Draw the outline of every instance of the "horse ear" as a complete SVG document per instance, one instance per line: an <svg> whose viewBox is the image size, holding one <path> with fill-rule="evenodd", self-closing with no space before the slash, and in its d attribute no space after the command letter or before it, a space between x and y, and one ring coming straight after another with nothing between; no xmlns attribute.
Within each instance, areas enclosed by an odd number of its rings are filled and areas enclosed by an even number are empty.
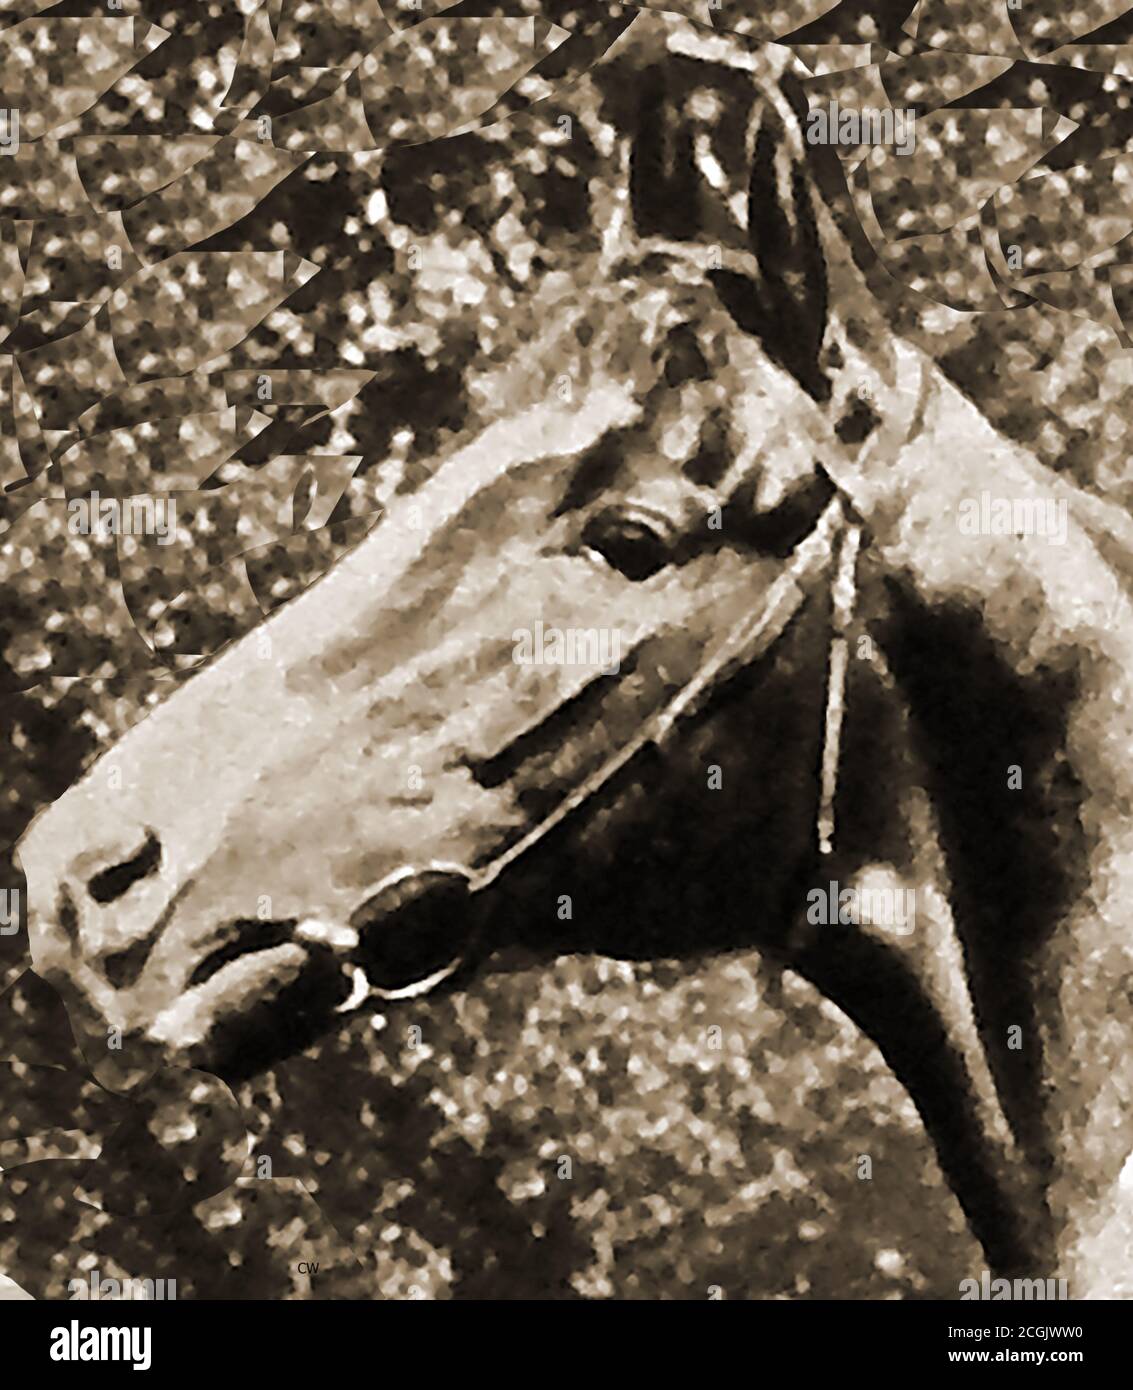
<svg viewBox="0 0 1133 1390"><path fill-rule="evenodd" d="M747 204L749 241L759 270L758 282L731 271L714 271L711 276L726 306L740 326L759 335L768 353L786 368L816 400L825 401L831 392L820 362L828 315L827 271L801 141L796 151L782 117L768 101L759 103L753 115L752 160Z"/></svg>
<svg viewBox="0 0 1133 1390"><path fill-rule="evenodd" d="M679 241L694 237L698 229L701 197L691 130L687 121L679 119L679 104L667 85L665 67L657 65L643 72L638 84L637 124L630 152L629 181L634 226L641 236L659 236Z"/></svg>

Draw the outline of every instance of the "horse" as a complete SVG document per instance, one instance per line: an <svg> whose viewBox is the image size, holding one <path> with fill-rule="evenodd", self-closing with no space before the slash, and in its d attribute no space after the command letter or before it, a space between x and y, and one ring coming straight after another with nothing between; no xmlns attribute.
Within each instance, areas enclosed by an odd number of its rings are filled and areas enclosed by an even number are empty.
<svg viewBox="0 0 1133 1390"><path fill-rule="evenodd" d="M691 958L754 947L814 984L872 1038L916 1104L971 1226L999 1274L1066 1277L1075 1298L1127 1290L1131 1212L1121 1172L1133 1144L1128 1051L1131 948L1120 910L1130 871L1127 672L1133 668L1133 627L1120 611L1133 549L1124 521L1004 439L916 348L892 337L864 342L860 322L825 292L835 235L799 179L800 152L772 122L756 140L788 238L768 257L729 255L721 265L662 237L640 237L610 261L604 282L533 304L538 331L516 372L524 387L313 586L223 651L100 758L20 839L33 968L64 995L80 1047L97 1080L124 1092L170 1064L247 1077L372 1004L417 1011L506 952ZM1060 499L1070 511L1064 546L1038 546L1014 534L964 535L955 516L993 480L1006 496ZM915 894L914 928L810 911L828 889L840 910L843 891ZM567 399L555 393L556 362L579 364ZM629 332L609 310L629 305Z"/></svg>

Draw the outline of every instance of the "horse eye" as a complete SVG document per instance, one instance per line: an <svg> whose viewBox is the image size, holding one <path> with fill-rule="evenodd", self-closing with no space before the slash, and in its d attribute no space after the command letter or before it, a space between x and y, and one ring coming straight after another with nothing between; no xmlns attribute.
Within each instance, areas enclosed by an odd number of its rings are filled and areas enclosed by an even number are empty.
<svg viewBox="0 0 1133 1390"><path fill-rule="evenodd" d="M612 510L600 514L587 524L582 537L583 545L602 557L609 566L633 582L641 582L651 577L670 562L671 556L668 538L653 524L639 515L632 515Z"/></svg>

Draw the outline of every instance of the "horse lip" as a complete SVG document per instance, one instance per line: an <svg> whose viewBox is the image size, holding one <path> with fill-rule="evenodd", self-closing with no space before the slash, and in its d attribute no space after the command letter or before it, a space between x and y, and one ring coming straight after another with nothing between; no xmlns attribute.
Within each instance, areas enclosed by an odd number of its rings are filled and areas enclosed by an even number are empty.
<svg viewBox="0 0 1133 1390"><path fill-rule="evenodd" d="M256 1038L272 1039L272 1015L279 1015L279 996L308 972L308 953L288 938L283 945L232 953L210 971L207 985L183 989L148 1023L147 1039L162 1048L168 1064L196 1066L220 1074L240 1058L240 1044ZM217 1000L212 985L214 979L222 990L233 986L238 993L233 998Z"/></svg>
<svg viewBox="0 0 1133 1390"><path fill-rule="evenodd" d="M354 983L352 994L334 1012L350 1012L371 995L389 1000L410 999L427 993L457 971L466 956L468 931L452 930L452 948L429 938L429 915L439 906L463 906L471 893L474 874L465 867L451 863L431 862L420 865L403 865L371 888L345 924L317 916L271 920L235 919L219 931L220 944L197 963L186 983L186 991L203 985L228 966L245 957L289 944L325 951L349 964ZM420 958L414 959L414 947L425 948ZM443 945L439 954L432 948Z"/></svg>
<svg viewBox="0 0 1133 1390"><path fill-rule="evenodd" d="M253 919L235 919L222 930L223 942L195 966L186 984L188 990L204 984L226 966L247 955L293 943L298 923L296 919L263 920Z"/></svg>

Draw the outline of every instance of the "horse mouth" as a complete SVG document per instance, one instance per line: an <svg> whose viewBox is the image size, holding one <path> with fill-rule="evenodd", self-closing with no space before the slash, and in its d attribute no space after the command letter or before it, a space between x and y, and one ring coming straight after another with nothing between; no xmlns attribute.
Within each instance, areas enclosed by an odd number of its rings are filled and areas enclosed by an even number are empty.
<svg viewBox="0 0 1133 1390"><path fill-rule="evenodd" d="M352 1012L372 995L382 999L408 999L429 992L456 973L466 957L474 922L481 914L472 910L468 871L432 864L424 868L403 868L377 885L345 924L298 917L269 920L238 918L226 924L209 942L211 948L194 966L181 991L153 1021L148 1031L151 1040L224 1076L255 1069L316 1040L340 1014Z"/></svg>
<svg viewBox="0 0 1133 1390"><path fill-rule="evenodd" d="M204 985L245 958L291 946L315 953L331 952L344 964L363 969L378 993L409 991L441 973L464 951L469 914L469 876L466 871L432 865L423 869L402 868L379 883L342 927L313 918L234 919L218 932L219 943L196 964L185 984L186 992Z"/></svg>
<svg viewBox="0 0 1133 1390"><path fill-rule="evenodd" d="M233 923L231 936L197 964L183 990L148 1024L147 1039L161 1048L167 1062L209 1070L227 1080L253 1075L316 1041L349 991L349 980L337 955L326 947L303 941L295 921Z"/></svg>
<svg viewBox="0 0 1133 1390"><path fill-rule="evenodd" d="M192 989L206 983L229 965L247 956L294 943L298 919L263 921L253 919L237 919L224 930L225 941L196 965L187 982L186 989Z"/></svg>

